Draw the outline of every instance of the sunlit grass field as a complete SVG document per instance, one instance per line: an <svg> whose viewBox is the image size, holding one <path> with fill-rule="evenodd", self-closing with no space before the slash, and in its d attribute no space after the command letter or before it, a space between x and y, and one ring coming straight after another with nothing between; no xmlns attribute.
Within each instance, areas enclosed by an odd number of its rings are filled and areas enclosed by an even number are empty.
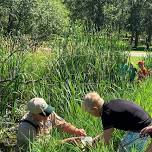
<svg viewBox="0 0 152 152"><path fill-rule="evenodd" d="M5 42L0 44L0 56L2 60L0 64L0 89L1 95L0 118L1 116L0 125L0 143L4 143L10 140L16 141L12 132L8 132L7 129L17 124L26 111L26 104L32 97L42 97L50 104L55 107L58 114L67 121L73 124L79 128L84 128L89 136L94 136L102 132L101 120L97 119L82 111L81 106L82 99L85 94L90 91L96 91L104 98L106 103L109 99L121 98L133 101L144 108L152 116L152 96L151 94L152 82L151 78L139 83L137 82L131 83L126 79L122 79L120 72L120 65L129 58L128 57L125 52L130 48L123 42L114 37L109 39L105 35L100 33L94 34L90 34L82 33L81 29L74 29L70 36L62 38L54 38L54 41L49 43L54 46L50 52L41 50L33 52L30 50L22 50L21 46L11 47L10 42L6 42L5 38L1 40ZM71 135L66 134L56 128L55 127L49 136L42 137L34 143L31 152L77 152L82 151L81 145L79 146L68 144L59 145L59 141L64 138L71 137ZM124 133L116 130L113 135L111 146L105 147L101 141L96 148L90 148L90 151L97 152L113 152L117 149L118 144ZM131 58L130 62L134 64L141 59L137 58ZM2 147L5 149L9 149L9 144L7 144ZM151 60L147 59L149 65L151 65ZM10 139L13 135L14 139Z"/></svg>

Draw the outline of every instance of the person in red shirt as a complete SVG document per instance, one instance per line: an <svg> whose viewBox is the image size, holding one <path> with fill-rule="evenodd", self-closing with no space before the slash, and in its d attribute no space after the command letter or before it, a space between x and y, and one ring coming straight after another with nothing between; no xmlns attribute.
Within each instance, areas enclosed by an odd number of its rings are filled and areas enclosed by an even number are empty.
<svg viewBox="0 0 152 152"><path fill-rule="evenodd" d="M147 77L148 75L149 77L149 72L147 68L145 68L145 66L144 61L140 61L139 60L138 65L140 69L137 74L138 74L138 80L141 80Z"/></svg>

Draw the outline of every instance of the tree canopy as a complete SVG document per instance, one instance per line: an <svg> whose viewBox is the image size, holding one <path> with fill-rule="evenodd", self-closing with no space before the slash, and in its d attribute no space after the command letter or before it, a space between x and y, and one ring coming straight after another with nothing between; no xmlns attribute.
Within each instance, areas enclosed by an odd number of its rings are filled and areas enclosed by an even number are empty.
<svg viewBox="0 0 152 152"><path fill-rule="evenodd" d="M144 38L144 40L148 49L151 43L152 31L152 4L150 0L8 0L6 1L0 0L0 30L1 34L8 36L13 35L26 35L34 39L45 40L56 34L61 36L71 24L77 22L77 20L83 23L90 33L93 27L96 32L103 30L105 30L109 32L114 31L121 33L121 31L130 34L130 42L132 46L136 48L140 39Z"/></svg>

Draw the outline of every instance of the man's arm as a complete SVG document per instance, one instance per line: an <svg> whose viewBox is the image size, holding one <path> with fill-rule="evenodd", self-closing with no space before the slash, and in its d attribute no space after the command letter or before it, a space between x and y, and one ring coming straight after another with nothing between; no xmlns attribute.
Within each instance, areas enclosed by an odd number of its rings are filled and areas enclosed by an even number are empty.
<svg viewBox="0 0 152 152"><path fill-rule="evenodd" d="M60 128L65 132L79 136L86 136L86 133L84 129L79 129L74 126L70 123L64 122L62 125L58 126Z"/></svg>
<svg viewBox="0 0 152 152"><path fill-rule="evenodd" d="M93 140L93 142L96 146L96 143L100 141L101 140L103 140L105 144L109 144L112 134L114 130L114 128L109 128L111 129L107 129L103 131L103 134L97 135Z"/></svg>
<svg viewBox="0 0 152 152"><path fill-rule="evenodd" d="M104 130L103 135L103 139L105 144L109 144L112 134L114 130L114 128L112 128Z"/></svg>
<svg viewBox="0 0 152 152"><path fill-rule="evenodd" d="M148 134L152 133L152 125L147 127L146 127L141 130L140 134Z"/></svg>
<svg viewBox="0 0 152 152"><path fill-rule="evenodd" d="M56 114L55 112L54 114L54 119L53 117L54 122L54 126L55 126L63 131L74 135L81 136L86 136L86 131L85 133L84 129L79 129L75 127L75 126L70 123L67 122Z"/></svg>

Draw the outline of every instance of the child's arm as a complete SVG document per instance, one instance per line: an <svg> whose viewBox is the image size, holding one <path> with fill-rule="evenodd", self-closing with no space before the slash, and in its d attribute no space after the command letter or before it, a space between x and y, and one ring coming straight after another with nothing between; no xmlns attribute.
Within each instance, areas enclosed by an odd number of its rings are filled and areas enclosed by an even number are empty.
<svg viewBox="0 0 152 152"><path fill-rule="evenodd" d="M105 144L109 144L112 134L114 130L114 128L109 128L111 129L107 129L103 131L103 134L97 135L93 140L93 142L96 146L96 143L100 141L101 140L103 140Z"/></svg>

